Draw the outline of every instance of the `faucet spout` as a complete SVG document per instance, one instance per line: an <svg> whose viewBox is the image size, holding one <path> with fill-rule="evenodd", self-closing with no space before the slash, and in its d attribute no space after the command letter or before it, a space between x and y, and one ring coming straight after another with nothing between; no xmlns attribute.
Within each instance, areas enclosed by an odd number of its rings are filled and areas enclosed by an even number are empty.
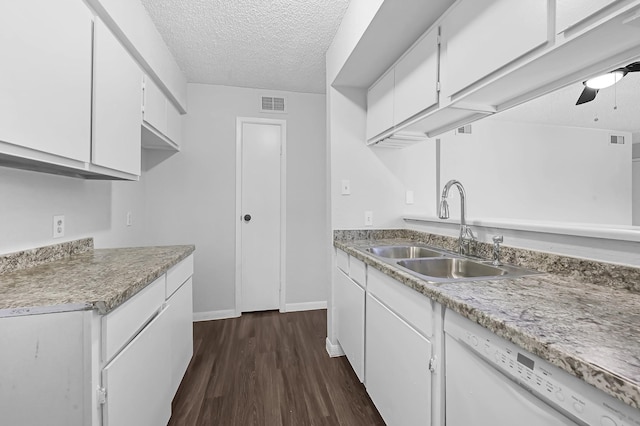
<svg viewBox="0 0 640 426"><path fill-rule="evenodd" d="M461 182L457 180L453 179L446 183L444 187L442 192L439 216L442 219L449 219L449 213L448 204L446 200L447 199L450 188L455 185L458 190L460 195L461 209L461 226L466 226L466 194L463 186Z"/></svg>
<svg viewBox="0 0 640 426"><path fill-rule="evenodd" d="M462 184L459 180L452 179L446 183L443 189L438 212L439 219L449 219L449 208L447 200L449 191L452 186L456 186L460 196L461 213L459 243L459 253L465 255L475 255L477 240L470 227L467 226L466 221L466 194Z"/></svg>

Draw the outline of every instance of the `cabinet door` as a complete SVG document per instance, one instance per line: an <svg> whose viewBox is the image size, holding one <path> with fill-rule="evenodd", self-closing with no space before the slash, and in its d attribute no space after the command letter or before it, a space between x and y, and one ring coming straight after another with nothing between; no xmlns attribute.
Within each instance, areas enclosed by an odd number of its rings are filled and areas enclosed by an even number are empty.
<svg viewBox="0 0 640 426"><path fill-rule="evenodd" d="M393 126L394 90L394 70L392 69L374 85L370 87L367 97L366 138L370 139L389 129Z"/></svg>
<svg viewBox="0 0 640 426"><path fill-rule="evenodd" d="M438 76L438 28L431 31L398 62L395 68L394 115L394 126L424 110L437 104L438 100L437 84Z"/></svg>
<svg viewBox="0 0 640 426"><path fill-rule="evenodd" d="M72 0L59 2L48 0L32 0L28 1L0 1L0 49L2 61L0 68L0 141L22 146L76 160L88 162L90 155L91 121L91 95L92 15L81 0Z"/></svg>
<svg viewBox="0 0 640 426"><path fill-rule="evenodd" d="M171 415L171 363L167 315L164 309L122 350L118 356L103 369L102 380L107 393L107 400L103 412L103 426L119 426L124 425L151 426L166 425Z"/></svg>
<svg viewBox="0 0 640 426"><path fill-rule="evenodd" d="M443 89L449 95L453 95L546 42L547 38L547 0L522 0L518 1L508 0L469 0L460 2L442 22L442 41L446 48L446 67L443 65Z"/></svg>
<svg viewBox="0 0 640 426"><path fill-rule="evenodd" d="M431 343L372 296L367 293L366 342L366 359L365 384L368 392L376 407L387 424L408 426L415 425L429 425L431 421L431 374L429 370L429 362L432 352Z"/></svg>
<svg viewBox="0 0 640 426"><path fill-rule="evenodd" d="M619 0L556 0L556 32L559 33L563 32L572 26L587 18L607 6Z"/></svg>
<svg viewBox="0 0 640 426"><path fill-rule="evenodd" d="M192 280L188 279L168 300L167 313L170 325L171 365L171 395L173 396L176 392L184 375L193 354L193 326L192 291Z"/></svg>
<svg viewBox="0 0 640 426"><path fill-rule="evenodd" d="M167 101L165 96L153 81L152 79L145 75L144 92L144 111L143 118L146 123L161 133L165 135L167 134Z"/></svg>
<svg viewBox="0 0 640 426"><path fill-rule="evenodd" d="M85 330L84 312L77 311L58 313L0 318L0 401L0 425L52 425L81 426L90 424L90 408L85 402L92 391L91 382L91 365L88 358L91 341Z"/></svg>
<svg viewBox="0 0 640 426"><path fill-rule="evenodd" d="M97 165L140 176L141 162L141 98L142 72L136 62L104 24L96 18L94 33L95 46L94 59L94 117L92 162Z"/></svg>
<svg viewBox="0 0 640 426"><path fill-rule="evenodd" d="M365 292L362 288L343 273L339 269L337 272L338 279L336 283L335 300L337 310L338 326L337 333L339 342L354 371L362 383L364 380L364 334Z"/></svg>
<svg viewBox="0 0 640 426"><path fill-rule="evenodd" d="M166 136L177 145L180 146L182 141L182 116L179 112L173 105L173 104L167 101L167 131Z"/></svg>

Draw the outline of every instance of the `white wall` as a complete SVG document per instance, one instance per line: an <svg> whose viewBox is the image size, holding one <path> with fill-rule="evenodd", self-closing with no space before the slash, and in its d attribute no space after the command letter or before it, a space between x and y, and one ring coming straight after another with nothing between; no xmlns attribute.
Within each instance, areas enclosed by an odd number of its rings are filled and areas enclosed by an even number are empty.
<svg viewBox="0 0 640 426"><path fill-rule="evenodd" d="M95 247L135 245L143 245L144 235L144 225L142 221L144 211L142 203L143 182L125 182L93 181L0 167L0 192L2 199L0 206L0 250L2 254L88 237L95 237ZM65 236L58 239L52 239L52 217L59 214L65 215ZM132 211L135 223L130 227L125 227L126 211Z"/></svg>
<svg viewBox="0 0 640 426"><path fill-rule="evenodd" d="M435 213L433 206L436 192L435 177L435 141L424 143L400 150L367 147L365 143L366 109L366 90L331 86L335 77L342 67L380 7L383 1L352 0L333 42L327 53L327 115L328 151L327 168L330 172L328 203L331 216L324 242L328 247L327 252L331 256L331 230L364 228L364 211L373 211L373 228L384 228L403 227L402 214L410 212ZM333 304L329 298L328 339L335 344L332 316ZM350 181L351 195L341 195L341 182L345 179ZM405 205L406 190L414 191L415 205ZM331 270L325 276L332 277Z"/></svg>
<svg viewBox="0 0 640 426"><path fill-rule="evenodd" d="M191 84L188 86L189 114L185 117L184 142L182 152L165 160L161 152L149 157L146 180L147 208L147 224L153 231L148 238L149 244L195 244L194 311L200 318L230 315L235 306L235 217L236 116L285 119L287 123L287 240L286 303L291 304L327 301L327 282L323 274L328 267L328 259L322 242L326 213L324 203L326 174L322 160L325 156L325 95L279 92L287 96L289 114L264 114L259 112L260 95L275 93L262 90L209 85Z"/></svg>
<svg viewBox="0 0 640 426"><path fill-rule="evenodd" d="M602 130L530 124L485 119L472 124L472 134L457 134L450 132L441 136L441 185L453 178L463 182L467 197L467 217L481 219L512 219L524 221L547 221L573 223L631 225L631 144L613 145L609 143L610 132ZM451 218L459 218L458 192L453 187L450 196Z"/></svg>

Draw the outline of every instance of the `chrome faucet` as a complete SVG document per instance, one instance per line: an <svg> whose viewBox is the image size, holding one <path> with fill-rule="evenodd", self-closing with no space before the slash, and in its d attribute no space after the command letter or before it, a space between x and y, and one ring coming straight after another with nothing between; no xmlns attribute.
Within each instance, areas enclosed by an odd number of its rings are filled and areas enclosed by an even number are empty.
<svg viewBox="0 0 640 426"><path fill-rule="evenodd" d="M456 185L460 195L461 211L459 245L458 251L461 255L476 255L477 238L476 238L471 229L466 223L465 208L466 197L463 185L458 180L450 180L443 188L438 215L440 219L449 219L449 207L447 201L448 193L451 186Z"/></svg>

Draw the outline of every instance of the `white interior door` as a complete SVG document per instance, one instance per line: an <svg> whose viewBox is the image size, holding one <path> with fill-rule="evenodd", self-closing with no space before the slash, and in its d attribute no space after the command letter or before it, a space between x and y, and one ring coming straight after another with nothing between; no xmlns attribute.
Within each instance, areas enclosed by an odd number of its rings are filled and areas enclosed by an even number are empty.
<svg viewBox="0 0 640 426"><path fill-rule="evenodd" d="M240 247L240 285L241 289L240 302L241 312L271 310L280 308L281 270L281 180L281 149L283 138L282 122L240 120L239 124L241 151L241 168Z"/></svg>

